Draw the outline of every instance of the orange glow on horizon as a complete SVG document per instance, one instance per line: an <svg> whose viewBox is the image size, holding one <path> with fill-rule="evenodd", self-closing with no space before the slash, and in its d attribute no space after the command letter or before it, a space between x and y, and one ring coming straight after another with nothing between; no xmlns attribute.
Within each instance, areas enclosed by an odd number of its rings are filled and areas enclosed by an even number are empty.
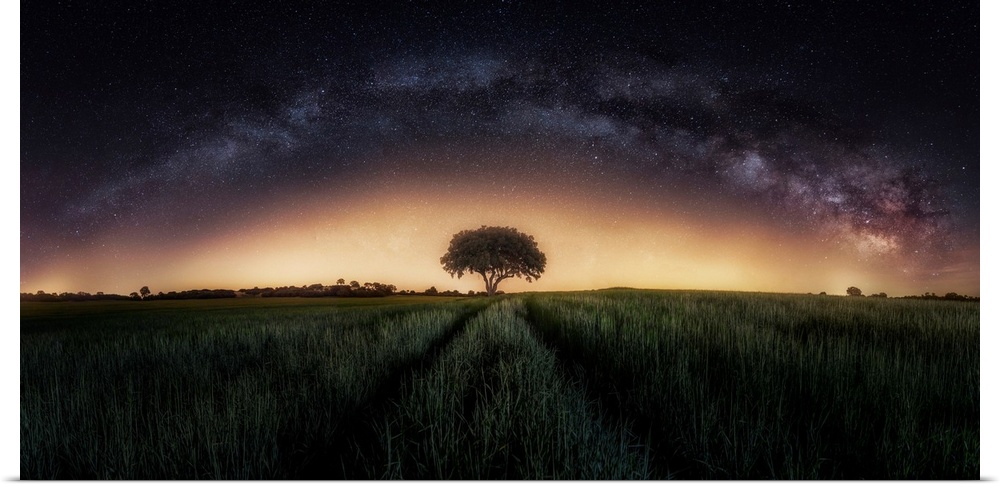
<svg viewBox="0 0 1000 487"><path fill-rule="evenodd" d="M512 174L500 184L496 178L476 183L471 170L431 175L401 164L397 172L356 184L352 193L330 194L320 190L276 200L254 216L191 241L175 242L111 233L88 252L51 263L48 269L20 286L22 292L98 291L127 294L146 284L154 292L206 288L241 288L334 283L338 279L395 284L400 289L483 290L483 283L475 275L453 280L438 264L455 232L484 225L509 225L534 236L549 263L540 280L532 283L511 279L502 282L499 288L507 292L599 289L616 286L643 288L726 290L844 294L847 286L859 286L865 293L886 292L891 295L921 294L927 290L979 295L979 249L965 249L960 260L941 275L917 279L895 261L875 262L863 260L830 242L758 218L737 204L710 201L715 207L691 203L685 193L654 200L625 184L591 183L585 177L586 166L574 174Z"/></svg>

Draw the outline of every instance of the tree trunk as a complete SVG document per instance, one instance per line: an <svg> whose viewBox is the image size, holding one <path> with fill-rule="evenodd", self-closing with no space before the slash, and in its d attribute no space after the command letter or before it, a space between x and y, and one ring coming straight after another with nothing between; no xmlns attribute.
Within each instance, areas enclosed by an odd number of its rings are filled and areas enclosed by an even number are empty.
<svg viewBox="0 0 1000 487"><path fill-rule="evenodd" d="M486 291L488 296L492 296L496 294L497 289L500 282L505 279L505 276L496 276L494 275L486 276L484 272L483 275L486 286Z"/></svg>

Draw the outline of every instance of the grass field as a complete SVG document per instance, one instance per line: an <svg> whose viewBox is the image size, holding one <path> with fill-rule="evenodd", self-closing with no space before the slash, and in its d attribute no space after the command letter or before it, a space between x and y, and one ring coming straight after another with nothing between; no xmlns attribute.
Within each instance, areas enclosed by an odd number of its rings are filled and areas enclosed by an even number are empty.
<svg viewBox="0 0 1000 487"><path fill-rule="evenodd" d="M116 313L153 312L157 313L190 310L199 311L261 309L351 308L362 307L377 307L401 305L444 303L467 298L438 296L392 296L376 298L331 297L314 297L240 298L138 301L127 300L117 301L47 302L21 302L21 323L39 320L50 320L64 317L76 319L90 315L107 315Z"/></svg>
<svg viewBox="0 0 1000 487"><path fill-rule="evenodd" d="M252 298L162 302L23 303L21 313L21 477L33 479L648 479L959 479L979 477L979 304L971 303L744 293L610 290L595 292L527 294L492 298Z"/></svg>

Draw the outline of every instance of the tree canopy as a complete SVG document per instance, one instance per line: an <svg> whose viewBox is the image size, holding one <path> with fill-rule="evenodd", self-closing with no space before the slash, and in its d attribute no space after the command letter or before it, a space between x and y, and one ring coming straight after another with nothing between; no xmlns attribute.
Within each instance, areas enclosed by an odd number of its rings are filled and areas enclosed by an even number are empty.
<svg viewBox="0 0 1000 487"><path fill-rule="evenodd" d="M464 230L454 235L447 251L440 261L445 271L453 277L461 278L464 274L479 274L485 281L487 294L491 296L496 294L498 284L505 279L514 277L523 278L529 282L540 278L546 263L546 257L539 249L533 237L510 227L483 226L475 230Z"/></svg>

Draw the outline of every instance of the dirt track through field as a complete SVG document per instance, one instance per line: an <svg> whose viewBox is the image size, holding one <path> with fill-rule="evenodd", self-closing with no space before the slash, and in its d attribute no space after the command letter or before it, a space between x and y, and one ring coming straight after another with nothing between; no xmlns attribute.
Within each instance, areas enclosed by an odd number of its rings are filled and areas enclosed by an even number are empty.
<svg viewBox="0 0 1000 487"><path fill-rule="evenodd" d="M364 468L379 463L372 461L383 455L377 426L385 420L385 416L392 404L401 397L403 385L409 383L415 375L420 374L465 330L469 322L486 308L485 304L459 316L445 334L432 345L422 357L395 368L366 403L358 408L354 412L341 418L341 429L339 438L331 438L327 446L310 452L302 452L297 459L301 466L297 478L307 480L352 479L372 479L372 472Z"/></svg>
<svg viewBox="0 0 1000 487"><path fill-rule="evenodd" d="M417 376L396 410L389 413L383 435L387 451L385 479L482 479L507 480L530 479L650 479L644 445L626 424L604 414L599 404L588 399L579 382L572 380L551 350L542 343L525 318L523 299L500 300L476 316L464 332L437 358L424 375Z"/></svg>
<svg viewBox="0 0 1000 487"><path fill-rule="evenodd" d="M532 328L537 338L550 350L554 353L564 375L572 381L577 383L588 399L597 403L602 414L601 420L609 425L614 418L620 424L628 424L633 432L638 434L642 441L648 449L653 478L670 479L687 478L683 473L693 467L691 463L670 453L674 448L659 435L652 434L656 427L655 420L640 414L635 414L627 405L629 384L610 382L606 382L603 387L594 377L594 368L601 366L586 357L568 350L551 337L547 335L537 321L540 317L538 304L529 298L526 302L526 320Z"/></svg>

